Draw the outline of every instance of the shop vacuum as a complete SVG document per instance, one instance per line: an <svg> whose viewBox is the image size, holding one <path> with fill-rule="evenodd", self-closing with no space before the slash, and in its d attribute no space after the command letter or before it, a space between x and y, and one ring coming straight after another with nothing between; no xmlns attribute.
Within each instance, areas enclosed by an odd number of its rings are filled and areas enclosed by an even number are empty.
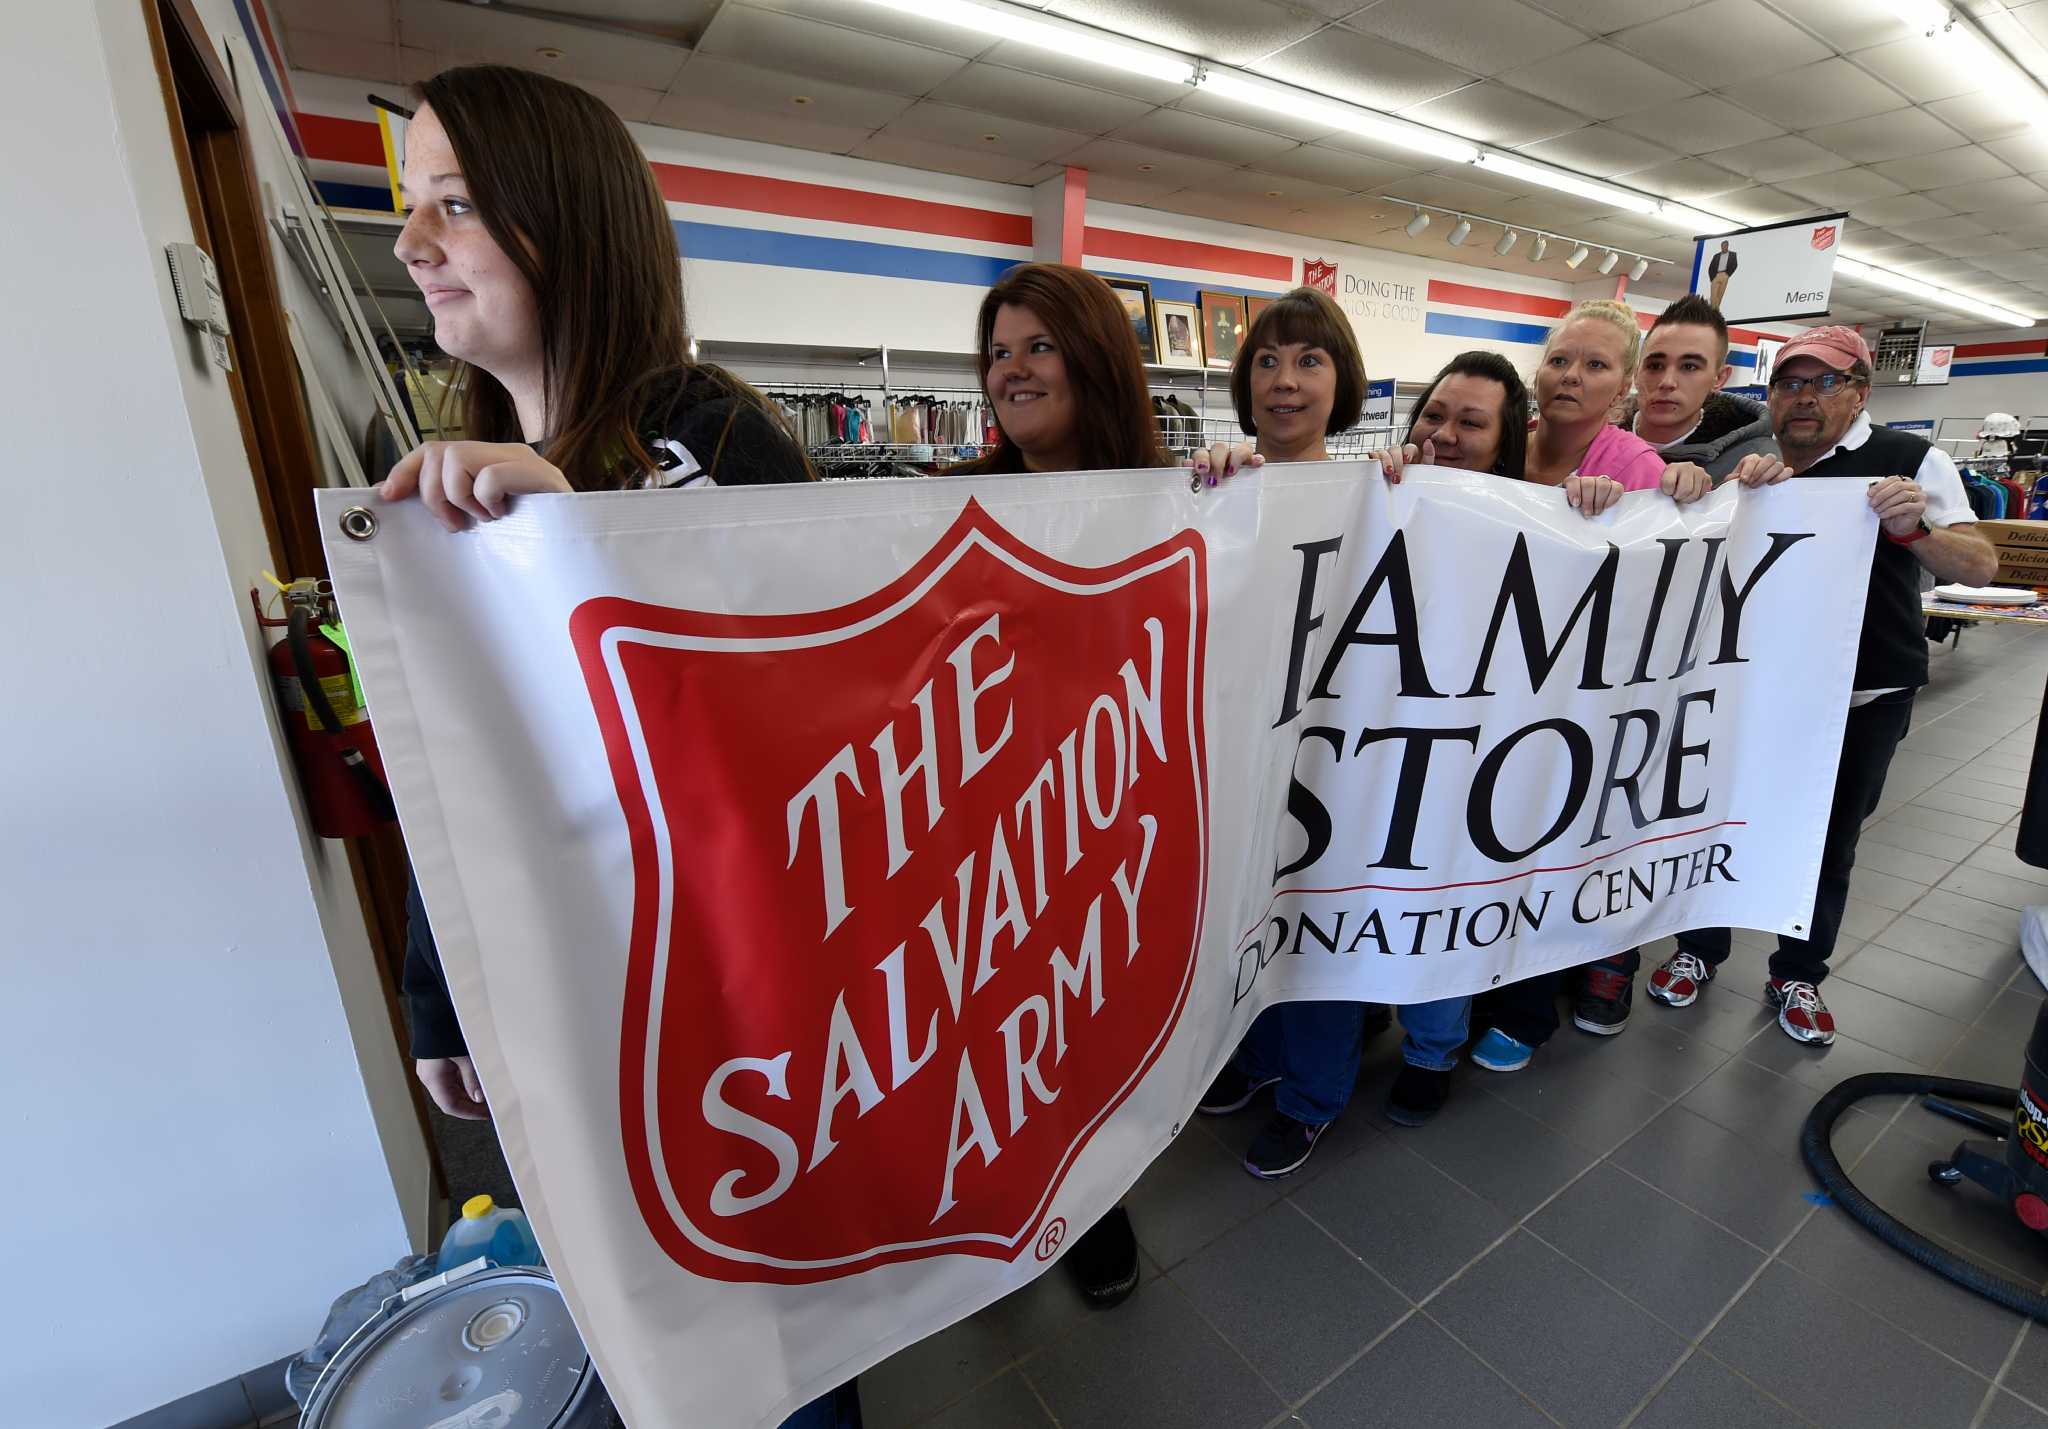
<svg viewBox="0 0 2048 1429"><path fill-rule="evenodd" d="M2006 1279L1965 1257L1952 1252L1893 1217L1857 1189L1844 1172L1829 1142L1834 1123L1855 1101L1868 1096L1899 1093L1922 1096L1927 1109L1985 1133L1995 1140L1963 1140L1949 1158L1931 1163L1927 1173L1934 1182L1976 1197L1986 1215L2010 1215L2041 1236L2044 1256L2048 1256L2048 1003L2044 1003L2024 1048L2019 1087L1904 1073L1875 1073L1850 1077L1826 1093L1809 1113L1801 1133L1801 1155L1823 1190L1855 1220L1888 1244L1947 1279L1983 1297L2048 1325L2048 1297L2032 1286ZM2048 869L2048 721L2037 730L2016 852L2028 864ZM1994 1115L1956 1103L1969 1102L2000 1109L2005 1115ZM1989 1199L1961 1186L1967 1181L1989 1193Z"/></svg>

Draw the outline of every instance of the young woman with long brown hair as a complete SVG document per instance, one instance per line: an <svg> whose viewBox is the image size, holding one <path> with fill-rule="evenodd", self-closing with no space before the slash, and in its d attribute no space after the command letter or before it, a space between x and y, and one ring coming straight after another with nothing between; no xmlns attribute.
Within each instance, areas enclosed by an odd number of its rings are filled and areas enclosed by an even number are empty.
<svg viewBox="0 0 2048 1429"><path fill-rule="evenodd" d="M437 344L462 364L457 384L467 440L425 443L399 461L380 488L385 501L419 496L451 530L504 515L508 499L519 494L802 481L814 473L767 400L733 375L691 360L674 230L652 170L620 120L597 98L564 82L511 68L478 65L446 71L420 85L421 105L407 129L404 191L410 212L394 247L433 313ZM416 884L409 891L405 985L417 1072L438 1106L452 1116L480 1120L490 1114L460 1031ZM849 1384L796 1412L784 1429L858 1429L858 1391Z"/></svg>

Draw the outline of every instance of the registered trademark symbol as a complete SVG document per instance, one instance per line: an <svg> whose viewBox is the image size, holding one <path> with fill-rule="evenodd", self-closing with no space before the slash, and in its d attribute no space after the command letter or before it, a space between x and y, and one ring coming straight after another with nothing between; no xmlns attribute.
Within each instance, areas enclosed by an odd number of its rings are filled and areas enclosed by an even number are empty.
<svg viewBox="0 0 2048 1429"><path fill-rule="evenodd" d="M1058 1251L1064 1240L1067 1228L1064 1219L1056 1218L1046 1226L1037 1243L1036 1252L1037 1259L1041 1261L1050 1260Z"/></svg>

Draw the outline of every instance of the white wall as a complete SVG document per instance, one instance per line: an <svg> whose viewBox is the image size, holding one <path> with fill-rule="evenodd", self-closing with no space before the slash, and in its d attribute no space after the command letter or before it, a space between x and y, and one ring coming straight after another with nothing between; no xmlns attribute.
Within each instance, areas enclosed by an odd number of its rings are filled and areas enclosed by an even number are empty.
<svg viewBox="0 0 2048 1429"><path fill-rule="evenodd" d="M178 325L160 245L189 235L138 3L19 6L0 60L0 117L29 141L9 147L3 187L25 220L0 224L0 269L14 275L0 380L9 419L10 509L0 543L8 724L0 766L8 816L0 836L0 1088L5 1088L8 1174L0 1183L0 1278L19 1292L0 1363L0 1401L49 1429L104 1425L296 1350L317 1330L332 1295L405 1252L409 1234L342 994L368 958L344 869L305 839L258 668L244 590L267 557L228 390ZM382 1073L403 1072L383 1028Z"/></svg>

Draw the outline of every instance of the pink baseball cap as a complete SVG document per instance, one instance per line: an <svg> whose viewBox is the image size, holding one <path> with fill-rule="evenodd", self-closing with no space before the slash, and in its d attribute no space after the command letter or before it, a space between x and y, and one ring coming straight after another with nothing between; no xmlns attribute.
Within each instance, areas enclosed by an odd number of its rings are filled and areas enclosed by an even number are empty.
<svg viewBox="0 0 2048 1429"><path fill-rule="evenodd" d="M1838 372L1847 372L1854 362L1861 362L1867 369L1871 363L1871 354L1865 341L1856 329L1842 325L1830 325L1806 330L1786 343L1780 350L1774 362L1774 370L1795 357L1812 356Z"/></svg>

